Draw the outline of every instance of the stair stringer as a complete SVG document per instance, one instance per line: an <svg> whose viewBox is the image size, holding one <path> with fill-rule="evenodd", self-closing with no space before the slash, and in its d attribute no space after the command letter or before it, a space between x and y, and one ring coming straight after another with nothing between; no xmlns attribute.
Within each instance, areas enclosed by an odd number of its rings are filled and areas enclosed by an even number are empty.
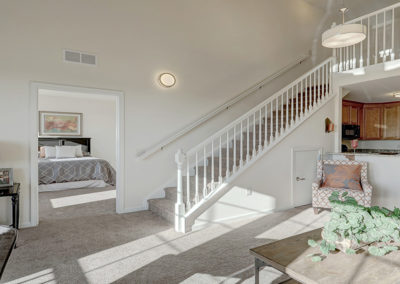
<svg viewBox="0 0 400 284"><path fill-rule="evenodd" d="M330 93L318 106L310 111L304 115L303 119L296 123L277 138L270 144L261 151L260 151L248 162L242 167L234 173L229 176L221 185L216 188L208 195L199 202L192 207L189 211L184 214L185 224L185 233L190 232L193 225L197 218L208 209L213 205L223 196L234 186L233 182L242 174L250 168L261 158L274 148L301 125L319 111L322 107L335 98L337 94Z"/></svg>

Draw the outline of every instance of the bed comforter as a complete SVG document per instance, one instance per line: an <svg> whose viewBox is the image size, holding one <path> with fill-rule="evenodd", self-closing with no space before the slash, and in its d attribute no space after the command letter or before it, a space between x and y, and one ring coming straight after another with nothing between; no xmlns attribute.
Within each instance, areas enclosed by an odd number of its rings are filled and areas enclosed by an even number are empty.
<svg viewBox="0 0 400 284"><path fill-rule="evenodd" d="M112 166L105 160L93 157L84 157L80 158L49 159L39 159L39 184L46 184L92 180L102 180L108 184L115 185L116 173Z"/></svg>

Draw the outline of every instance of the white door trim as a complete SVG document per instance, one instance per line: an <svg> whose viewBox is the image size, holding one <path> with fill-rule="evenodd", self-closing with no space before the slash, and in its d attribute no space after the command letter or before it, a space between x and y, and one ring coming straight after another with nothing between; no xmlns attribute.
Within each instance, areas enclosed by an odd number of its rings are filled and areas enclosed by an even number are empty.
<svg viewBox="0 0 400 284"><path fill-rule="evenodd" d="M295 154L296 152L309 151L318 151L318 153L320 157L321 160L322 158L323 153L323 149L322 147L312 146L303 146L301 147L295 147L291 148L291 206L294 207L294 196L295 176Z"/></svg>
<svg viewBox="0 0 400 284"><path fill-rule="evenodd" d="M116 181L116 213L125 213L125 163L124 158L125 124L125 97L123 92L119 91L74 86L37 82L30 82L30 129L29 135L30 139L30 222L27 226L37 226L39 222L38 186L38 156L37 152L38 146L38 126L39 122L38 113L38 91L41 89L70 92L86 93L90 94L109 95L116 97L116 110L117 114L116 125L117 129L116 134L116 170L117 174Z"/></svg>

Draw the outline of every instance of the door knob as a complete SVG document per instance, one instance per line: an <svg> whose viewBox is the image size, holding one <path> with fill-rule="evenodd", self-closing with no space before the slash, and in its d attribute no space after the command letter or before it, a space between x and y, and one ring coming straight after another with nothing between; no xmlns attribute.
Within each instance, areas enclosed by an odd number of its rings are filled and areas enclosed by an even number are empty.
<svg viewBox="0 0 400 284"><path fill-rule="evenodd" d="M305 180L305 178L296 177L296 181L301 181Z"/></svg>

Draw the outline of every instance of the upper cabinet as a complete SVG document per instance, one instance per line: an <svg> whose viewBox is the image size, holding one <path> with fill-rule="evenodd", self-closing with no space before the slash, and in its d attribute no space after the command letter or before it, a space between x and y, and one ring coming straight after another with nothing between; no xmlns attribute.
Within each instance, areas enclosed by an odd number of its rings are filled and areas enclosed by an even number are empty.
<svg viewBox="0 0 400 284"><path fill-rule="evenodd" d="M382 139L382 133L381 129L382 125L382 108L381 106L369 105L364 105L364 109L363 134L362 139L367 140L377 140Z"/></svg>
<svg viewBox="0 0 400 284"><path fill-rule="evenodd" d="M342 124L359 125L361 126L362 122L362 118L363 104L349 101L343 101L342 116Z"/></svg>
<svg viewBox="0 0 400 284"><path fill-rule="evenodd" d="M388 103L365 104L348 101L343 101L342 116L342 124L351 124L360 125L361 135L361 140L400 140L400 102Z"/></svg>
<svg viewBox="0 0 400 284"><path fill-rule="evenodd" d="M400 104L396 103L391 103L393 104L387 104L383 106L383 117L382 134L382 138L385 139L400 139Z"/></svg>

